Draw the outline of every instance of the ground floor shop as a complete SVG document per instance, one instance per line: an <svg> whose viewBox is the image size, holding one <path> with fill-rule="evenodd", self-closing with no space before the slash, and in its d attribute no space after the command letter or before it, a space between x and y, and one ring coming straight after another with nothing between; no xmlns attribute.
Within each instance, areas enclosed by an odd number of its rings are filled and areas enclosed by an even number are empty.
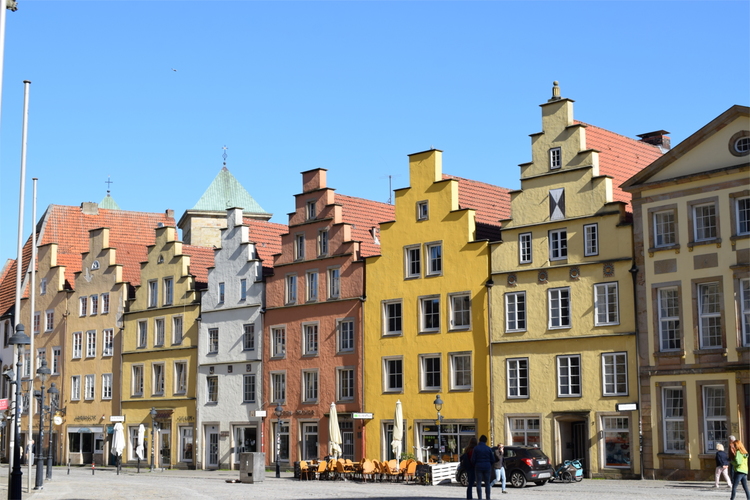
<svg viewBox="0 0 750 500"><path fill-rule="evenodd" d="M137 408L123 406L124 426L126 434L126 448L123 454L123 462L132 465L146 465L150 467L152 463L155 468L177 468L190 469L195 468L195 454L194 437L196 433L194 409L188 406L167 407L163 406L145 407L148 402L144 402L143 407Z"/></svg>
<svg viewBox="0 0 750 500"><path fill-rule="evenodd" d="M250 421L238 422L202 422L201 432L202 432L203 451L198 459L198 467L204 469L230 469L235 470L239 469L240 454L248 452L263 452L263 427L261 418L252 417Z"/></svg>
<svg viewBox="0 0 750 500"><path fill-rule="evenodd" d="M292 466L294 462L302 460L308 461L326 457L331 453L328 446L329 440L329 417L325 415L322 419L304 418L294 419L287 415L279 419L271 418L269 423L271 431L266 442L266 454L268 463L275 463L277 458L283 466ZM363 420L355 420L350 413L340 413L337 418L342 440L340 457L354 461L359 461L362 457L364 431L363 426Z"/></svg>

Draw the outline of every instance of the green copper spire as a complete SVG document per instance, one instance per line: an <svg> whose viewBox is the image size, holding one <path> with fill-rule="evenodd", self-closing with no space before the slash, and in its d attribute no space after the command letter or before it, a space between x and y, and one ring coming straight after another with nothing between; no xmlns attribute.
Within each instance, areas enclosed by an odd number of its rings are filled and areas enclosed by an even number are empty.
<svg viewBox="0 0 750 500"><path fill-rule="evenodd" d="M191 210L210 211L224 211L228 208L238 207L242 208L244 213L249 214L267 214L235 177L230 173L228 169L224 166L193 208Z"/></svg>

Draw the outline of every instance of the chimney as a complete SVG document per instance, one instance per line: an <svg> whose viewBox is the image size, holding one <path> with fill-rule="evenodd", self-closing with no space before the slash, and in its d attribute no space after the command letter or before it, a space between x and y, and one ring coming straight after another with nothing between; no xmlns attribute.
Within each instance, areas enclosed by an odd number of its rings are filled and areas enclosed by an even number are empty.
<svg viewBox="0 0 750 500"><path fill-rule="evenodd" d="M81 212L86 215L98 215L98 204L95 202L83 202L81 205Z"/></svg>
<svg viewBox="0 0 750 500"><path fill-rule="evenodd" d="M664 130L660 130L638 135L641 141L653 145L658 146L662 152L668 152L671 148L671 140L668 136L669 132Z"/></svg>

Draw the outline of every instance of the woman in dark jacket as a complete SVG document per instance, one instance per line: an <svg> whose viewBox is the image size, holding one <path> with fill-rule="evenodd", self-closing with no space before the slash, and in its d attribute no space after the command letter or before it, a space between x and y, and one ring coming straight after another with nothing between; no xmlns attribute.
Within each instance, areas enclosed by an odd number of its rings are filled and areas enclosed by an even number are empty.
<svg viewBox="0 0 750 500"><path fill-rule="evenodd" d="M472 437L460 458L460 462L464 471L466 471L468 480L466 499L472 499L472 491L475 480L475 476L474 467L472 463L471 458L474 449L477 444L477 440L476 437Z"/></svg>
<svg viewBox="0 0 750 500"><path fill-rule="evenodd" d="M730 489L732 485L729 475L728 471L729 463L729 458L727 454L724 450L723 445L719 443L716 446L717 451L715 457L716 462L715 479L715 488L719 488L720 476L723 475Z"/></svg>

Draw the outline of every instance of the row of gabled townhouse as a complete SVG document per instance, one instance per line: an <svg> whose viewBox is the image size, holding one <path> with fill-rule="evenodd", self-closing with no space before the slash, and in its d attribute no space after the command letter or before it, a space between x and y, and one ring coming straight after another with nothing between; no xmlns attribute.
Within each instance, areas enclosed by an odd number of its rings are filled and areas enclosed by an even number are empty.
<svg viewBox="0 0 750 500"><path fill-rule="evenodd" d="M91 254L101 255L112 277L103 290L121 314L113 335L112 358L107 357L107 325L66 328L56 346L63 349L59 380L65 416L61 456L84 462L106 458L109 415L124 415L128 436L127 460L134 461L140 423L146 425L146 460L153 449L159 466L214 468L236 467L241 451L260 451L285 465L328 455L329 406L336 404L346 458L392 458L395 406L400 400L403 413L401 450L419 457L455 458L473 435L488 434L492 441L540 446L554 462L581 457L588 477L701 477L709 475L714 447L731 433L746 438L750 339L748 132L748 108L735 106L670 152L664 130L633 140L573 119L573 100L561 98L556 84L551 99L542 105L542 132L532 135L532 161L521 165L521 189L514 191L442 173L442 152L431 150L409 156L410 184L395 192L395 207L336 194L326 183L325 169L303 172L303 186L286 226L274 225L249 195L233 204L251 209L228 209L220 177L236 182L224 168L198 204L180 220L184 245L171 221L150 222L151 243L135 276L119 276L106 229L92 232ZM72 322L69 309L90 311L97 274L85 255L74 285L61 283L67 302L57 314ZM113 389L100 418L97 397L111 372ZM66 272L50 259L49 273ZM158 429L152 443L149 431L153 421Z"/></svg>

